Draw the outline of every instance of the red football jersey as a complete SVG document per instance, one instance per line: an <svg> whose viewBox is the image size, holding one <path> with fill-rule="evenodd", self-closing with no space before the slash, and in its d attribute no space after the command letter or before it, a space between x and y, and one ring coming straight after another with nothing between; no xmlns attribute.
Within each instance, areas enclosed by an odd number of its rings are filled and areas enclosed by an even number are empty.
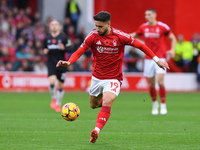
<svg viewBox="0 0 200 150"><path fill-rule="evenodd" d="M145 38L145 45L146 45L160 58L166 58L166 52L167 50L165 42L165 36L169 36L171 31L170 30L169 26L162 22L158 21L156 25L152 26L150 26L148 22L141 25L137 31L135 33L140 36L144 36ZM151 59L150 57L146 56L144 57L147 59Z"/></svg>
<svg viewBox="0 0 200 150"><path fill-rule="evenodd" d="M133 43L134 39L129 35L121 31L112 28L111 32L109 35L105 36L100 36L96 30L97 29L92 30L89 34L85 39L84 43L80 46L86 49L91 48L93 55L94 60L93 65L93 70L92 75L99 79L118 79L120 82L122 79L122 66L124 51L124 46L126 45L130 45Z"/></svg>

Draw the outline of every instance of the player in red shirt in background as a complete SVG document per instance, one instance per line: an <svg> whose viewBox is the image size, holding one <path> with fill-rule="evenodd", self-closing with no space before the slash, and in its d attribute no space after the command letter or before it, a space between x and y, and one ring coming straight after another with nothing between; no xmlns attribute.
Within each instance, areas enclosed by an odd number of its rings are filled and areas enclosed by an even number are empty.
<svg viewBox="0 0 200 150"><path fill-rule="evenodd" d="M155 9L149 9L145 11L145 18L147 22L142 24L139 28L138 30L131 34L134 38L141 37L139 36L144 36L145 40L145 45L147 45L160 59L165 60L167 56L168 55L172 59L175 55L175 49L176 39L174 35L166 24L156 20L156 13ZM166 70L161 69L155 65L154 66L154 62L152 62L150 57L146 55L145 57L144 64L144 75L148 78L150 89L150 95L152 99L153 103L152 110L152 114L155 115L159 114L159 105L157 99L157 92L155 88L155 83L156 77L159 87L159 95L161 100L160 109L160 114L163 115L167 114L166 99L166 92L164 84L164 76L166 72ZM168 52L167 50L165 42L165 37L168 37L171 41L171 48Z"/></svg>
<svg viewBox="0 0 200 150"><path fill-rule="evenodd" d="M95 108L102 107L98 114L95 128L91 132L90 142L95 143L100 131L104 126L109 118L111 111L111 107L113 102L117 97L120 91L121 82L123 81L122 66L124 51L124 45L130 45L136 47L140 49L157 63L158 66L162 68L169 68L167 63L165 61L161 60L146 46L135 39L131 36L119 30L115 29L110 26L110 22L111 18L110 13L102 11L95 15L94 17L96 29L92 30L89 34L85 39L83 43L76 52L74 52L68 61L60 61L57 63L57 67L60 66L66 67L71 64L75 62L88 48L91 48L94 57L92 77L91 83L90 94L90 104L91 108Z"/></svg>

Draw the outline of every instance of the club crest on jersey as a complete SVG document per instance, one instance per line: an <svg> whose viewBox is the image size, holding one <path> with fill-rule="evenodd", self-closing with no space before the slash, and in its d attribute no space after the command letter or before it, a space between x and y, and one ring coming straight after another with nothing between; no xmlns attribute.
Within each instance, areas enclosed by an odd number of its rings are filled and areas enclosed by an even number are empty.
<svg viewBox="0 0 200 150"><path fill-rule="evenodd" d="M160 29L158 28L156 28L156 32L159 33L160 31Z"/></svg>
<svg viewBox="0 0 200 150"><path fill-rule="evenodd" d="M149 29L147 28L143 31L148 32L149 32Z"/></svg>
<svg viewBox="0 0 200 150"><path fill-rule="evenodd" d="M117 40L115 38L113 41L113 46L117 46Z"/></svg>
<svg viewBox="0 0 200 150"><path fill-rule="evenodd" d="M62 42L60 38L58 41L58 43L61 43Z"/></svg>

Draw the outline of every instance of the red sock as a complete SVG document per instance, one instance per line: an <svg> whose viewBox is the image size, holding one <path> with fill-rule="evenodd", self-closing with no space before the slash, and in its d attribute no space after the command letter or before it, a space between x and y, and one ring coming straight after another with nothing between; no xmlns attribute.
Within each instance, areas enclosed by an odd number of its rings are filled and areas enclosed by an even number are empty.
<svg viewBox="0 0 200 150"><path fill-rule="evenodd" d="M155 102L157 99L157 93L155 88L150 88L150 92L149 90L150 94L151 97L153 102Z"/></svg>
<svg viewBox="0 0 200 150"><path fill-rule="evenodd" d="M102 97L100 104L99 103L99 107L102 107L103 99Z"/></svg>
<svg viewBox="0 0 200 150"><path fill-rule="evenodd" d="M160 100L161 98L161 103L165 103L166 101L166 91L164 86L162 87L160 87L159 92Z"/></svg>
<svg viewBox="0 0 200 150"><path fill-rule="evenodd" d="M94 127L97 127L101 130L105 125L110 116L111 112L110 109L111 111L111 107L107 106L102 106L102 108L99 113L97 117L96 126Z"/></svg>

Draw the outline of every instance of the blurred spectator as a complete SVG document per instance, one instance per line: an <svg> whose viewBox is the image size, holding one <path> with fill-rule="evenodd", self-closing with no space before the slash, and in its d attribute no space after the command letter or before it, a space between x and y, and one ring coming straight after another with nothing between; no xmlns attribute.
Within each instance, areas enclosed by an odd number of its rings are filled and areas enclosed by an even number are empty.
<svg viewBox="0 0 200 150"><path fill-rule="evenodd" d="M27 72L33 71L33 69L31 65L29 64L31 63L26 60L24 60L21 62L21 66L19 67L22 67L23 71L29 71Z"/></svg>
<svg viewBox="0 0 200 150"><path fill-rule="evenodd" d="M191 42L187 41L184 40L184 36L181 34L179 34L177 38L177 41L175 49L175 57L174 59L177 65L181 67L184 72L188 72L189 71L189 67L193 57L193 46Z"/></svg>
<svg viewBox="0 0 200 150"><path fill-rule="evenodd" d="M5 66L7 72L8 71L13 71L14 70L13 67L13 63L11 62L7 62Z"/></svg>
<svg viewBox="0 0 200 150"><path fill-rule="evenodd" d="M41 17L39 12L35 12L34 17L33 15L33 20L32 25L33 25L37 22L41 20Z"/></svg>
<svg viewBox="0 0 200 150"><path fill-rule="evenodd" d="M69 17L66 17L64 22L63 31L66 35L68 32L68 30L71 24L71 21Z"/></svg>
<svg viewBox="0 0 200 150"><path fill-rule="evenodd" d="M194 33L193 38L192 37L191 41L193 45L193 57L190 67L190 71L192 72L196 72L197 70L197 66L198 64L197 59L200 52L200 41L199 34L198 33Z"/></svg>
<svg viewBox="0 0 200 150"><path fill-rule="evenodd" d="M25 49L27 46L23 38L19 38L17 42L17 51L16 49L17 52L21 50L23 47Z"/></svg>
<svg viewBox="0 0 200 150"><path fill-rule="evenodd" d="M49 26L51 21L53 20L51 16L48 16L45 23L46 31L46 33L49 33Z"/></svg>
<svg viewBox="0 0 200 150"><path fill-rule="evenodd" d="M78 32L77 31L77 25L79 18L80 14L81 14L78 4L73 0L67 0L65 11L65 17L66 17L70 18L71 22L75 29L74 31L75 31L74 33Z"/></svg>
<svg viewBox="0 0 200 150"><path fill-rule="evenodd" d="M34 21L34 17L32 15L32 11L31 7L27 7L26 9L25 7L25 14L31 21L32 23Z"/></svg>
<svg viewBox="0 0 200 150"><path fill-rule="evenodd" d="M43 73L47 74L47 70L48 72L46 64L42 61L39 61L39 62L35 64L33 69L35 73Z"/></svg>
<svg viewBox="0 0 200 150"><path fill-rule="evenodd" d="M5 46L3 46L0 50L0 56L3 57L9 57L10 56L9 53L8 48Z"/></svg>
<svg viewBox="0 0 200 150"><path fill-rule="evenodd" d="M28 59L29 57L29 53L26 52L25 48L20 48L16 53L16 58L21 59Z"/></svg>
<svg viewBox="0 0 200 150"><path fill-rule="evenodd" d="M68 29L67 36L72 42L74 42L76 38L76 36L74 30L75 30L74 26L70 25Z"/></svg>
<svg viewBox="0 0 200 150"><path fill-rule="evenodd" d="M6 71L6 69L4 64L1 60L0 62L0 71Z"/></svg>
<svg viewBox="0 0 200 150"><path fill-rule="evenodd" d="M200 91L200 56L199 54L197 61L198 62L197 69L197 76L198 88Z"/></svg>
<svg viewBox="0 0 200 150"><path fill-rule="evenodd" d="M86 34L85 27L81 27L80 32L75 36L81 40L80 42L82 43L86 37Z"/></svg>
<svg viewBox="0 0 200 150"><path fill-rule="evenodd" d="M128 59L127 60L123 65L124 71L133 72L140 72L143 70L139 67L141 66L137 63L140 63L141 62L137 61L137 59L142 58L144 58L139 55L134 47L132 47L128 50L127 51L129 52L125 53L124 58Z"/></svg>

